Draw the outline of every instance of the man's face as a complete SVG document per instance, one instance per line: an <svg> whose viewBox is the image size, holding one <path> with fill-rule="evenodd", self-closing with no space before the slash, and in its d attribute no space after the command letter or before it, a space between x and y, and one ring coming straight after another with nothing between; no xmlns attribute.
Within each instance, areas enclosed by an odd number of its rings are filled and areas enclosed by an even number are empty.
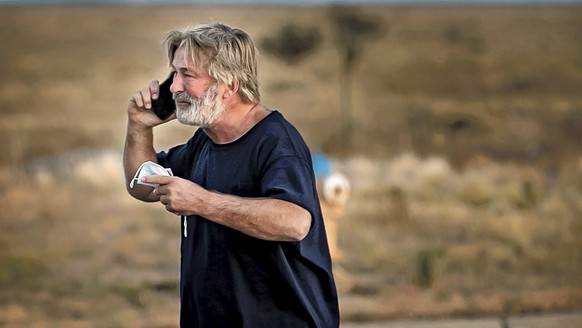
<svg viewBox="0 0 582 328"><path fill-rule="evenodd" d="M170 89L174 95L174 99L176 103L176 116L179 122L185 124L198 126L204 128L211 127L221 119L225 109L224 105L219 96L217 83L209 76L207 71L202 67L195 67L196 62L188 64L187 58L189 58L185 48L181 47L176 51L172 62L172 66L175 71L174 76L174 80Z"/></svg>

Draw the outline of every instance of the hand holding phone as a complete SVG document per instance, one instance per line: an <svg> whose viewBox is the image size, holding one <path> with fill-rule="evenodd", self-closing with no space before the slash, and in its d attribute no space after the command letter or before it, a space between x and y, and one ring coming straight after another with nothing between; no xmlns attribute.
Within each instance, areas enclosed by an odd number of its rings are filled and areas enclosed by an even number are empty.
<svg viewBox="0 0 582 328"><path fill-rule="evenodd" d="M152 101L152 110L160 119L165 120L171 116L174 112L176 108L172 93L170 90L170 87L173 81L173 74L172 74L159 85L159 93L158 98Z"/></svg>

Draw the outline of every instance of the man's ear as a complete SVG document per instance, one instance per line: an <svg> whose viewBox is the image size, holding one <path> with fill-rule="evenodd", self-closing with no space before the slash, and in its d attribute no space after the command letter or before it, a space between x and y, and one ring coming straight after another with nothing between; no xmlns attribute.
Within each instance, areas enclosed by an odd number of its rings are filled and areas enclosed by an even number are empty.
<svg viewBox="0 0 582 328"><path fill-rule="evenodd" d="M230 97L234 95L238 92L239 86L239 82L236 80L233 81L225 86L225 90L223 94L223 98L225 99Z"/></svg>

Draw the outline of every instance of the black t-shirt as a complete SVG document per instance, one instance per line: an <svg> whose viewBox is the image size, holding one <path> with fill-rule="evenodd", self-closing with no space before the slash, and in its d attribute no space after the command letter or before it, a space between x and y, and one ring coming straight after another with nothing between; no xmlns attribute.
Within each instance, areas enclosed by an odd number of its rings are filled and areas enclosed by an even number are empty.
<svg viewBox="0 0 582 328"><path fill-rule="evenodd" d="M229 144L219 145L213 143L202 130L198 129L188 143L158 154L158 161L162 166L171 168L174 175L188 179L209 190L244 197L267 197L292 202L308 210L312 216L312 225L307 236L301 242L277 242L261 240L197 216L183 218L181 253L181 327L291 327L339 327L339 315L337 295L331 267L331 263L309 150L299 133L279 112L275 110L239 139Z"/></svg>

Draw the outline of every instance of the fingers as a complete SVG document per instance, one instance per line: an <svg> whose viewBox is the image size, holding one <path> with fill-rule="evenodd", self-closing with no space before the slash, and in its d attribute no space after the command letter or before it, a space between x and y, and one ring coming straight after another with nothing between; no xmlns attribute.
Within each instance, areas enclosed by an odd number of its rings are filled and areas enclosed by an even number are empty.
<svg viewBox="0 0 582 328"><path fill-rule="evenodd" d="M163 205L164 205L167 211L171 213L177 214L179 215L172 207L170 204L170 198L167 194L167 187L163 186L155 188L154 188L152 192L155 196L159 198L159 202Z"/></svg>
<svg viewBox="0 0 582 328"><path fill-rule="evenodd" d="M195 201L201 196L196 194L200 187L188 181L178 177L161 175L151 175L142 177L142 182L158 185L152 189L150 199L154 201L158 201L165 207L168 212L178 215L193 215L191 204L193 198ZM191 194L193 190L195 194Z"/></svg>
<svg viewBox="0 0 582 328"><path fill-rule="evenodd" d="M159 81L157 80L152 80L149 85L149 89L151 96L150 98L155 100L156 99L158 98L159 94Z"/></svg>
<svg viewBox="0 0 582 328"><path fill-rule="evenodd" d="M159 81L155 80L152 80L147 87L133 93L130 98L130 102L136 105L136 107L141 108L151 109L152 105L152 100L158 99L159 93Z"/></svg>
<svg viewBox="0 0 582 328"><path fill-rule="evenodd" d="M175 208L174 207L171 203L170 197L166 195L162 195L159 199L160 202L163 206L164 204L165 209L169 212L176 215L183 215L182 213Z"/></svg>
<svg viewBox="0 0 582 328"><path fill-rule="evenodd" d="M150 175L142 177L142 182L143 182L161 185L155 189L153 190L158 193L156 195L160 195L162 191L161 189L166 189L164 188L159 188L161 187L168 184L172 181L174 177L170 176L158 175Z"/></svg>

